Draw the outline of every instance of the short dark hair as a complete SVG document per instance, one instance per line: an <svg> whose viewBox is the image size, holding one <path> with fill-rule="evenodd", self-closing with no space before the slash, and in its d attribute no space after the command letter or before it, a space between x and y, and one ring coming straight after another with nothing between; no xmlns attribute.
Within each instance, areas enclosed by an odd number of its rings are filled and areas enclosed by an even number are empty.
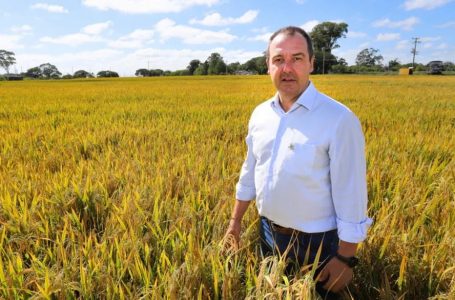
<svg viewBox="0 0 455 300"><path fill-rule="evenodd" d="M311 38L307 32L303 29L299 27L293 26L288 26L277 30L277 31L273 33L269 39L269 42L265 53L267 62L268 60L270 55L269 51L270 45L274 38L280 34L284 34L288 36L294 36L295 34L299 34L303 37L304 37L307 43L309 57L310 61L314 54L313 45Z"/></svg>

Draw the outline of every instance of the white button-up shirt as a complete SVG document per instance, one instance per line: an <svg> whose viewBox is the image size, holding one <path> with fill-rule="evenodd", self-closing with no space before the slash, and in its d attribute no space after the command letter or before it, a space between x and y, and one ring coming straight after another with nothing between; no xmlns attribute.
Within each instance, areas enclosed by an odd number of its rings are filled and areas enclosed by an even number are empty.
<svg viewBox="0 0 455 300"><path fill-rule="evenodd" d="M365 240L367 230L372 221L366 216L367 204L366 171L364 148L364 138L359 120L347 107L317 91L312 82L296 101L288 112L284 112L280 104L278 95L261 104L254 110L250 119L246 141L248 148L247 156L242 167L236 193L236 199L249 202L255 198L259 214L266 217L279 225L310 233L327 231L337 228L340 239L347 242L357 243Z"/></svg>

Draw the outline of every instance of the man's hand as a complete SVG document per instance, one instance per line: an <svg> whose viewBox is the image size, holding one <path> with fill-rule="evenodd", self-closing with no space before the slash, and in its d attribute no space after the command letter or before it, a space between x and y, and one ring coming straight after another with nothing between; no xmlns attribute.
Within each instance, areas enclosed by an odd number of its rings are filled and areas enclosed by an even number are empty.
<svg viewBox="0 0 455 300"><path fill-rule="evenodd" d="M251 201L246 201L236 200L232 213L231 218L229 221L229 226L223 239L223 247L224 251L228 253L233 251L237 251L239 249L239 245L241 229L241 222L244 215Z"/></svg>
<svg viewBox="0 0 455 300"><path fill-rule="evenodd" d="M353 270L344 263L335 257L333 257L326 265L318 276L318 281L326 282L323 287L325 289L329 291L337 293L349 284L352 279L353 275Z"/></svg>
<svg viewBox="0 0 455 300"><path fill-rule="evenodd" d="M224 251L229 252L233 250L234 251L238 250L239 246L241 229L241 220L236 219L232 218L229 222L229 226L223 239L223 245Z"/></svg>

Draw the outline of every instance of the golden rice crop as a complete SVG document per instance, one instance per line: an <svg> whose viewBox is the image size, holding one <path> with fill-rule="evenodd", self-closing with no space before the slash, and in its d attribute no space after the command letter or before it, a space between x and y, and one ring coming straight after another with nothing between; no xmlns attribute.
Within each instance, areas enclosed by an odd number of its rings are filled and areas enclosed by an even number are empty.
<svg viewBox="0 0 455 300"><path fill-rule="evenodd" d="M228 299L295 298L310 299L314 297L312 279L307 275L299 274L293 279L282 276L282 262L275 259L260 260L257 247L257 212L251 207L245 218L241 249L235 252L223 253L221 243L234 199L234 188L245 153L244 139L250 113L257 104L273 95L274 90L268 76L222 76L92 80L0 82L0 298L12 299L33 298L114 298L118 299L157 298L221 298ZM455 77L337 76L313 76L313 80L319 89L349 106L360 118L365 133L368 170L369 214L374 218L374 224L359 252L362 262L344 298L369 299L455 299L455 184L454 180L455 118Z"/></svg>

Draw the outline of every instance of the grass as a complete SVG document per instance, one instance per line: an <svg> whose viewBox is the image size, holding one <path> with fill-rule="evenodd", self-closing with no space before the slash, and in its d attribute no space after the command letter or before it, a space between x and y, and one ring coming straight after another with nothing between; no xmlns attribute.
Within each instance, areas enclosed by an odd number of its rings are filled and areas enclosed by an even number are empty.
<svg viewBox="0 0 455 300"><path fill-rule="evenodd" d="M244 139L249 116L253 108L274 93L270 79L264 76L220 77L133 78L97 80L0 82L0 298L14 299L33 298L116 298L123 299L156 298L223 298L227 299L294 298L312 299L312 282L311 277L301 274L293 279L283 277L279 260L259 260L257 245L257 214L253 207L245 216L241 250L228 256L222 253L220 243L228 223L234 195L234 188L245 153ZM368 170L369 214L375 221L359 253L362 262L347 293L356 299L455 299L455 241L454 237L455 213L454 151L455 147L455 77L433 76L333 76L312 76L319 89L350 107L360 118L365 133Z"/></svg>

